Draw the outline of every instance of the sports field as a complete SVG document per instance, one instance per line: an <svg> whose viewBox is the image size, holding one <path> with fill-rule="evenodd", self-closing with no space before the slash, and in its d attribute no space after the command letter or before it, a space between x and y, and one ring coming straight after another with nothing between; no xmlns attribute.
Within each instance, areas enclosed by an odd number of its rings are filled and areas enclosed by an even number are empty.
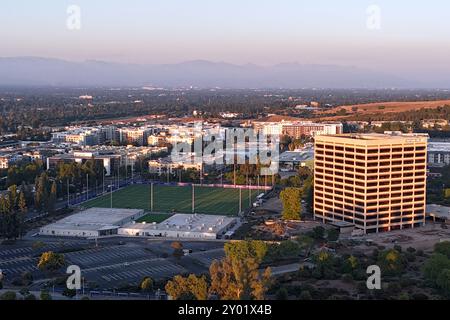
<svg viewBox="0 0 450 320"><path fill-rule="evenodd" d="M239 210L239 189L225 188L201 187L195 186L195 212L199 213L225 215L236 215ZM192 187L188 186L181 187L177 186L168 186L154 185L153 190L153 212L167 212L192 213ZM113 193L113 208L130 208L143 209L149 211L151 207L150 194L150 185L131 185ZM86 202L82 206L87 208L92 207L110 207L111 197L109 193L103 196ZM251 196L252 202L261 191L251 190L251 195L248 189L242 189L242 209L248 208L251 204L249 202L249 197Z"/></svg>

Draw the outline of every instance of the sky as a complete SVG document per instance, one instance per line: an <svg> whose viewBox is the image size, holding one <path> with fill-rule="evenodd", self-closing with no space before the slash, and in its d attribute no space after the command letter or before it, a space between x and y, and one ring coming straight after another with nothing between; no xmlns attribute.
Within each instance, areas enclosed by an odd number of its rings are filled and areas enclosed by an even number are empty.
<svg viewBox="0 0 450 320"><path fill-rule="evenodd" d="M174 63L197 59L243 64L249 63L267 65L290 62L347 65L368 68L380 71L396 71L406 76L419 73L428 74L450 72L450 0L381 0L377 1L355 0L309 0L109 0L0 0L0 57L29 56L51 57L77 61L90 59L131 63ZM80 29L71 30L66 26L70 15L66 12L70 5L77 5L80 10Z"/></svg>

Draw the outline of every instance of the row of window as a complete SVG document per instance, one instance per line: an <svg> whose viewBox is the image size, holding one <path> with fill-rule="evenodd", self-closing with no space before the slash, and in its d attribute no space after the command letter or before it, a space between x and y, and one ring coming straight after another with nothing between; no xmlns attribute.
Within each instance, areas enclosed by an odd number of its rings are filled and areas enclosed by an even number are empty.
<svg viewBox="0 0 450 320"><path fill-rule="evenodd" d="M400 147L402 146L394 147L372 148L369 149L353 147L345 147L341 146L327 145L316 143L315 146L315 150L325 149L326 150L332 150L350 152L357 153L361 153L376 154L381 153L402 152L425 151L427 147L423 146L415 146Z"/></svg>
<svg viewBox="0 0 450 320"><path fill-rule="evenodd" d="M356 213L339 210L323 210L317 208L314 213L315 215L344 217L353 218L364 221L364 220L368 221L387 220L402 219L400 218L407 219L412 219L419 220L424 218L424 210L405 211L399 212L393 212L389 214L385 214L367 215L361 213L355 212Z"/></svg>

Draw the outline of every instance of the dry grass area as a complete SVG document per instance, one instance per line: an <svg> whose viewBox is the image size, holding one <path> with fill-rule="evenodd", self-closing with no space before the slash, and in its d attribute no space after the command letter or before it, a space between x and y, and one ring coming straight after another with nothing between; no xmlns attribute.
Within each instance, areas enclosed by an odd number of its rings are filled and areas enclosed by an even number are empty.
<svg viewBox="0 0 450 320"><path fill-rule="evenodd" d="M438 100L436 101L426 101L404 102L385 102L373 103L354 105L349 105L341 106L331 109L324 111L320 111L316 112L317 115L324 114L335 113L340 110L345 109L347 113L347 116L326 117L330 120L333 119L337 120L355 115L366 115L380 113L395 113L412 111L419 110L423 108L428 109L434 109L446 105L450 105L450 100Z"/></svg>

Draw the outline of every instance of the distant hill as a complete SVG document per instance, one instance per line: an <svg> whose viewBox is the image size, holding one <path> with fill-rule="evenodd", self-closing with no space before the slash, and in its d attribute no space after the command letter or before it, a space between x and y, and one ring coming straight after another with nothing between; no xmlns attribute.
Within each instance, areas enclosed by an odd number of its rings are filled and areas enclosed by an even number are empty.
<svg viewBox="0 0 450 320"><path fill-rule="evenodd" d="M191 86L203 88L221 87L226 88L371 88L403 88L426 87L426 85L407 80L391 75L369 70L346 66L328 65L310 65L294 63L286 63L267 67L250 64L244 65L236 65L227 63L198 60L175 64L145 65L112 63L100 61L73 62L57 59L33 57L0 58L0 86L140 86L186 87Z"/></svg>

